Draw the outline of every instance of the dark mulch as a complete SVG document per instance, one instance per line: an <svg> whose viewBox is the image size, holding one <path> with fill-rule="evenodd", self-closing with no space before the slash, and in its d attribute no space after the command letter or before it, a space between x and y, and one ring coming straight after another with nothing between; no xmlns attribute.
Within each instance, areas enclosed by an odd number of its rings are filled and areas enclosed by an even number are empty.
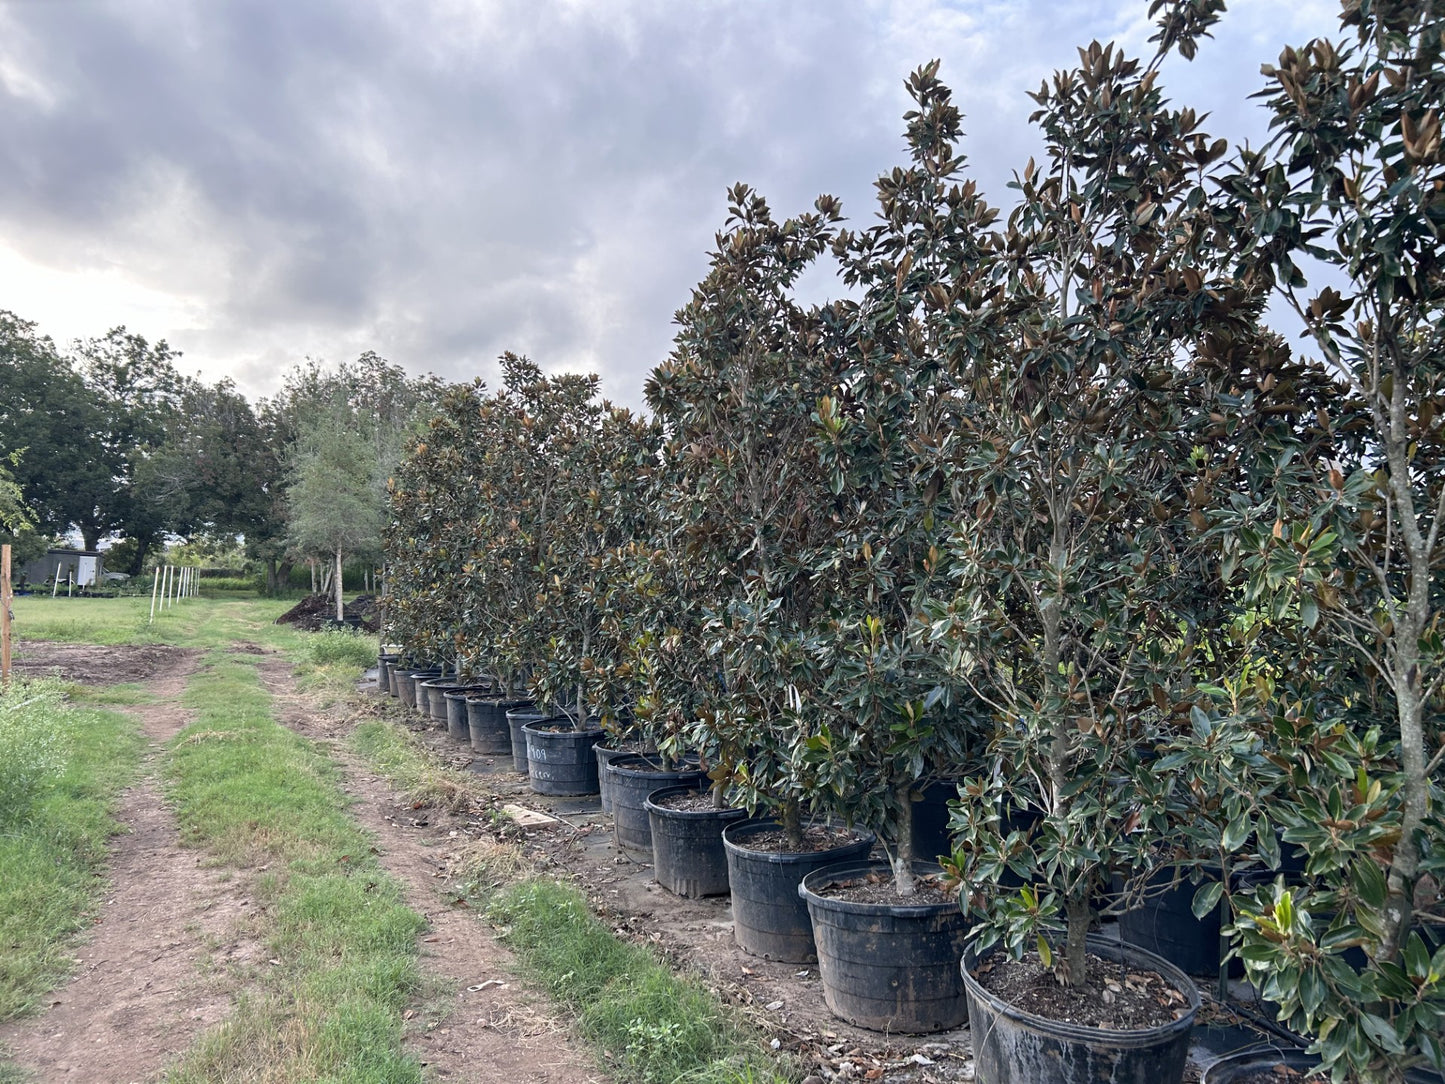
<svg viewBox="0 0 1445 1084"><path fill-rule="evenodd" d="M955 902L954 893L946 889L941 882L933 877L917 878L915 895L903 896L898 893L890 873L879 871L861 877L829 883L819 890L818 895L858 903L911 906L920 906Z"/></svg>
<svg viewBox="0 0 1445 1084"><path fill-rule="evenodd" d="M653 803L669 809L685 812L710 812L717 809L711 790L690 790L670 795Z"/></svg>
<svg viewBox="0 0 1445 1084"><path fill-rule="evenodd" d="M1077 988L1060 985L1051 969L1045 968L1036 953L1030 952L1019 962L999 951L974 970L975 978L985 989L1013 1007L1052 1020L1091 1027L1119 1030L1140 1030L1169 1024L1188 1010L1187 998L1156 972L1130 968L1089 954L1087 982Z"/></svg>
<svg viewBox="0 0 1445 1084"><path fill-rule="evenodd" d="M801 846L795 845L780 828L749 834L744 845L747 849L771 853L813 853L847 845L861 838L856 832L846 828L826 826L811 826L803 829L803 841Z"/></svg>
<svg viewBox="0 0 1445 1084"><path fill-rule="evenodd" d="M288 624L304 631L319 631L335 626L335 598L328 595L311 595L303 599L275 620L277 624ZM379 615L374 596L362 595L344 606L343 611L349 624L363 631L379 632Z"/></svg>

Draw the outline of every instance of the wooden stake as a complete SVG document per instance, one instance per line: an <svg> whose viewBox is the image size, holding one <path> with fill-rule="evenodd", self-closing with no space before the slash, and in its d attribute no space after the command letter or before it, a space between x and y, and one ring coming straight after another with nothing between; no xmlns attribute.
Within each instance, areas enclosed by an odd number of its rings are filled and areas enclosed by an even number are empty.
<svg viewBox="0 0 1445 1084"><path fill-rule="evenodd" d="M154 619L161 574L161 567L157 564L153 582L153 589L151 602L149 623L153 623Z"/></svg>
<svg viewBox="0 0 1445 1084"><path fill-rule="evenodd" d="M0 548L0 690L9 690L12 658L11 630L12 568L12 548L10 544L2 544Z"/></svg>

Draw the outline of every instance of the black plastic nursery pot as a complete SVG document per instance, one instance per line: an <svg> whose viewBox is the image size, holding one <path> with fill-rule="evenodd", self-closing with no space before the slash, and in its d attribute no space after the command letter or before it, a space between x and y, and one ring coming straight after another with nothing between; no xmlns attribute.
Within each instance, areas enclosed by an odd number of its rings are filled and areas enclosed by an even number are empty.
<svg viewBox="0 0 1445 1084"><path fill-rule="evenodd" d="M636 753L650 753L656 750L642 748L641 743L625 742L615 745L608 744L615 739L609 735L594 747L594 754L598 763L601 807L604 813L611 813L613 809L612 782L606 771L608 764L615 758Z"/></svg>
<svg viewBox="0 0 1445 1084"><path fill-rule="evenodd" d="M824 894L827 888L879 875L890 879L893 871L887 860L827 866L804 877L797 891L808 907L826 1004L835 1015L852 1024L877 1031L912 1033L936 1032L961 1025L968 1016L959 962L968 938L969 922L954 899L911 904L857 902ZM923 876L942 872L937 864L915 864L915 872Z"/></svg>
<svg viewBox="0 0 1445 1084"><path fill-rule="evenodd" d="M519 700L514 708L507 710L505 714L508 726L510 749L513 760L513 767L515 771L524 775L528 773L527 741L523 728L529 722L543 722L559 720L564 718L536 708L531 700Z"/></svg>
<svg viewBox="0 0 1445 1084"><path fill-rule="evenodd" d="M418 685L439 675L441 671L426 669L411 669L397 671L399 698L404 705L415 710L418 706Z"/></svg>
<svg viewBox="0 0 1445 1084"><path fill-rule="evenodd" d="M513 755L512 733L508 717L509 712L527 703L527 701L472 695L466 698L466 706L471 744L474 752L482 754L508 756Z"/></svg>
<svg viewBox="0 0 1445 1084"><path fill-rule="evenodd" d="M466 696L463 706L467 717L469 739L474 752L488 755L511 754L511 740L505 713L504 701L479 693Z"/></svg>
<svg viewBox="0 0 1445 1084"><path fill-rule="evenodd" d="M490 685L478 684L476 685L462 685L444 692L443 697L445 702L446 726L449 734L455 741L466 742L470 740L471 728L469 713L469 700L473 697L481 695L490 689Z"/></svg>
<svg viewBox="0 0 1445 1084"><path fill-rule="evenodd" d="M604 769L612 795L612 814L618 847L632 859L645 864L654 861L649 812L645 804L648 796L653 790L689 783L695 784L704 778L701 769L696 767L668 769L658 755L625 754L611 758Z"/></svg>
<svg viewBox="0 0 1445 1084"><path fill-rule="evenodd" d="M740 808L715 808L692 810L670 808L665 802L669 797L711 792L704 779L694 783L661 788L649 794L644 803L649 819L655 880L663 887L680 896L691 898L728 894L729 890L727 855L722 838L723 829L729 824L746 818L746 811Z"/></svg>
<svg viewBox="0 0 1445 1084"><path fill-rule="evenodd" d="M776 820L756 819L729 823L723 830L734 921L734 938L740 948L752 955L788 962L810 962L817 957L807 906L798 893L798 886L806 875L829 865L866 859L875 839L872 833L859 830L851 842L819 851L803 852L778 852L754 849L749 842L761 834L779 829Z"/></svg>
<svg viewBox="0 0 1445 1084"><path fill-rule="evenodd" d="M1121 915L1117 921L1121 940L1158 955L1191 975L1218 975L1222 957L1220 908L1216 908L1202 919L1196 918L1192 910L1192 902L1199 887L1185 879L1178 885L1148 899L1138 908ZM1152 885L1167 884L1172 877L1172 870L1163 870L1150 881ZM1216 868L1214 880L1218 880L1219 873Z"/></svg>
<svg viewBox="0 0 1445 1084"><path fill-rule="evenodd" d="M400 659L400 655L396 653L380 652L378 656L378 689L384 693L389 691L389 677L391 669Z"/></svg>
<svg viewBox="0 0 1445 1084"><path fill-rule="evenodd" d="M441 677L419 683L418 706L441 728L446 728L448 723L445 695L463 688L464 684L452 678ZM421 701L424 695L426 700L424 710Z"/></svg>
<svg viewBox="0 0 1445 1084"><path fill-rule="evenodd" d="M1092 937L1088 938L1088 951L1104 959L1158 972L1186 998L1187 1008L1179 1019L1159 1027L1126 1031L1083 1026L1026 1013L995 997L975 980L971 970L998 947L979 956L973 943L966 949L960 966L966 992L969 1024L973 1037L977 1084L1178 1084L1183 1079L1192 1026L1201 1002L1198 990L1186 974L1161 957L1131 945Z"/></svg>
<svg viewBox="0 0 1445 1084"><path fill-rule="evenodd" d="M1297 1048L1263 1043L1225 1056L1204 1068L1200 1084L1254 1084L1259 1080L1284 1081L1277 1069L1286 1068L1303 1074L1320 1066L1320 1058ZM1406 1073L1407 1084L1441 1084L1445 1079L1429 1070L1413 1070Z"/></svg>
<svg viewBox="0 0 1445 1084"><path fill-rule="evenodd" d="M593 747L606 733L600 728L579 731L569 728L552 730L549 726L562 724L528 723L523 726L528 752L528 771L531 788L535 793L557 796L572 796L598 793L598 772Z"/></svg>

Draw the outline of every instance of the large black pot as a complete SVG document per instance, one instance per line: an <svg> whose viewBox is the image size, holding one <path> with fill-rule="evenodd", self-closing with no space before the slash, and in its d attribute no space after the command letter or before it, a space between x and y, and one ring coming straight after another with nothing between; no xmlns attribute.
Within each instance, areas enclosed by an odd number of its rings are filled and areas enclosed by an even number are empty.
<svg viewBox="0 0 1445 1084"><path fill-rule="evenodd" d="M1176 886L1150 896L1139 907L1119 916L1118 927L1121 940L1161 956L1190 975L1218 976L1222 955L1220 906L1201 919L1195 918L1191 904L1199 887L1184 879ZM1154 875L1148 884L1153 891L1172 880L1173 869L1164 869ZM1213 878L1218 881L1219 871L1216 867Z"/></svg>
<svg viewBox="0 0 1445 1084"><path fill-rule="evenodd" d="M748 842L761 833L777 829L779 825L773 820L746 820L726 825L723 835L731 891L735 941L747 953L780 961L809 962L817 957L806 903L798 896L798 886L806 875L831 864L865 859L875 839L871 833L859 830L854 841L821 851L790 853L755 850Z"/></svg>
<svg viewBox="0 0 1445 1084"><path fill-rule="evenodd" d="M598 763L601 807L604 814L613 812L612 781L606 770L609 763L615 758L636 753L652 753L656 750L643 748L641 744L625 741L615 745L609 744L616 740L612 735L608 735L593 748Z"/></svg>
<svg viewBox="0 0 1445 1084"><path fill-rule="evenodd" d="M634 860L645 864L654 860L649 814L645 805L648 796L653 790L689 783L696 784L704 778L701 769L696 767L668 769L658 755L626 754L609 759L605 769L612 795L612 813L616 838L619 848Z"/></svg>
<svg viewBox="0 0 1445 1084"><path fill-rule="evenodd" d="M518 706L505 712L508 725L510 747L514 770L524 775L528 773L527 741L522 727L531 722L560 721L563 717L536 708L531 700L521 700L516 702Z"/></svg>
<svg viewBox="0 0 1445 1084"><path fill-rule="evenodd" d="M1320 1058L1295 1048L1264 1044L1230 1054L1212 1063L1203 1072L1200 1084L1236 1084L1240 1081L1266 1078L1281 1066L1304 1073L1320 1066ZM1406 1073L1407 1084L1439 1084L1444 1078L1428 1070L1413 1070Z"/></svg>
<svg viewBox="0 0 1445 1084"><path fill-rule="evenodd" d="M598 793L598 776L593 747L606 733L600 728L578 731L571 729L559 730L543 729L546 724L528 723L523 726L528 748L528 767L531 789L538 794L562 796Z"/></svg>
<svg viewBox="0 0 1445 1084"><path fill-rule="evenodd" d="M404 705L415 710L418 706L417 695L417 684L440 675L440 670L422 669L404 669L396 672L398 687L399 698Z"/></svg>
<svg viewBox="0 0 1445 1084"><path fill-rule="evenodd" d="M823 894L828 887L875 876L893 877L887 860L829 866L806 875L797 889L809 912L825 999L833 1014L857 1026L884 1032L927 1033L957 1027L968 1017L960 966L970 924L954 899L936 900L914 904L856 902ZM921 875L941 873L939 865L919 862L914 871Z"/></svg>
<svg viewBox="0 0 1445 1084"><path fill-rule="evenodd" d="M438 677L430 680L418 682L418 710L427 715L441 728L445 729L448 724L445 694L465 688L465 683L450 677Z"/></svg>
<svg viewBox="0 0 1445 1084"><path fill-rule="evenodd" d="M380 652L378 656L378 675L377 679L378 689L382 694L390 691L390 683L389 679L391 670L400 660L400 655L396 653Z"/></svg>
<svg viewBox="0 0 1445 1084"><path fill-rule="evenodd" d="M508 711L519 707L524 701L477 696L468 696L466 704L471 745L475 752L487 755L509 755L513 753L512 736L507 715Z"/></svg>
<svg viewBox="0 0 1445 1084"><path fill-rule="evenodd" d="M1088 951L1100 957L1159 972L1187 998L1187 1011L1177 1020L1159 1027L1126 1031L1081 1026L1026 1013L998 999L974 980L972 970L980 960L973 943L964 952L961 968L967 999L978 1084L1179 1084L1184 1074L1191 1029L1200 1005L1200 993L1187 975L1164 959L1134 946L1092 937L1088 939Z"/></svg>
<svg viewBox="0 0 1445 1084"><path fill-rule="evenodd" d="M727 894L729 890L727 857L722 838L723 829L729 824L746 818L746 811L740 808L715 808L693 811L669 808L664 802L667 797L684 794L707 793L710 789L705 781L660 789L648 795L644 803L649 819L652 843L654 875L657 882L672 893L689 898Z"/></svg>
<svg viewBox="0 0 1445 1084"><path fill-rule="evenodd" d="M483 684L475 685L462 685L445 691L443 695L445 706L446 727L450 736L457 741L466 742L470 740L470 726L468 708L468 698L486 692L491 686Z"/></svg>

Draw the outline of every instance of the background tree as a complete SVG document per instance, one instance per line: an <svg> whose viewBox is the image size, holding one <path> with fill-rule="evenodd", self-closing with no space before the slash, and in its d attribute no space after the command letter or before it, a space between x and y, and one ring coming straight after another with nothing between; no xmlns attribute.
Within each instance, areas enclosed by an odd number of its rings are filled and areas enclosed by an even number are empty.
<svg viewBox="0 0 1445 1084"><path fill-rule="evenodd" d="M83 534L85 547L93 550L108 533L117 532L134 541L128 573L140 574L147 554L168 529L163 505L146 492L142 481L149 460L157 453L179 416L183 397L191 382L177 371L174 363L180 356L163 340L153 343L118 326L101 337L74 343L73 352L88 395L99 415L98 441L108 489L90 511L73 525Z"/></svg>
<svg viewBox="0 0 1445 1084"><path fill-rule="evenodd" d="M343 620L342 567L345 554L379 555L384 515L385 478L368 435L357 430L348 412L338 408L333 414L314 419L293 446L287 494L290 542L302 553L330 556L334 561L334 590L336 621Z"/></svg>
<svg viewBox="0 0 1445 1084"><path fill-rule="evenodd" d="M40 536L62 535L83 522L99 522L111 491L111 475L100 441L101 415L72 362L58 352L50 339L39 334L34 324L0 310L0 385L6 392L0 399L0 454L21 453L21 459L10 466Z"/></svg>

